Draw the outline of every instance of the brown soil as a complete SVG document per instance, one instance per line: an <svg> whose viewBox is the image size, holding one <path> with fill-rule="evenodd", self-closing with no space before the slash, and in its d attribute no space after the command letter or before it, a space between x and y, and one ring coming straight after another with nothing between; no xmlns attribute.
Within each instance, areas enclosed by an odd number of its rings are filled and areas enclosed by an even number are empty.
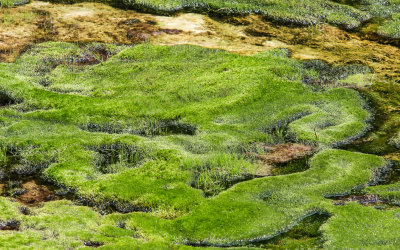
<svg viewBox="0 0 400 250"><path fill-rule="evenodd" d="M258 154L250 153L250 155L254 156L268 164L278 165L287 163L291 161L300 159L312 154L314 151L314 147L308 145L296 144L281 144L274 146L268 146L264 145L263 147L266 152L265 154Z"/></svg>
<svg viewBox="0 0 400 250"><path fill-rule="evenodd" d="M248 155L256 158L262 162L256 170L255 175L260 177L264 176L268 176L275 175L274 170L278 166L282 166L289 163L302 159L313 154L314 152L314 148L313 146L298 144L281 144L273 146L269 146L262 144L260 145L265 153L261 154L250 152L249 151Z"/></svg>
<svg viewBox="0 0 400 250"><path fill-rule="evenodd" d="M43 185L37 184L35 180L25 182L21 187L27 191L23 194L18 196L17 198L18 202L19 202L25 205L34 206L42 202L50 201L59 199L55 194L54 192L50 190L47 186Z"/></svg>
<svg viewBox="0 0 400 250"><path fill-rule="evenodd" d="M272 48L281 47L281 43L277 41L271 41L261 46L262 38L245 35L244 28L212 19L210 17L198 14L183 14L171 17L144 14L129 10L116 9L103 4L91 3L86 3L71 5L54 4L36 1L31 2L33 3L16 8L0 9L0 14L9 17L6 22L0 22L0 61L13 61L27 45L45 41L88 42L97 42L127 44L134 44L146 41L156 44L165 45L188 44L197 45L212 48L219 48L244 54L250 54Z"/></svg>

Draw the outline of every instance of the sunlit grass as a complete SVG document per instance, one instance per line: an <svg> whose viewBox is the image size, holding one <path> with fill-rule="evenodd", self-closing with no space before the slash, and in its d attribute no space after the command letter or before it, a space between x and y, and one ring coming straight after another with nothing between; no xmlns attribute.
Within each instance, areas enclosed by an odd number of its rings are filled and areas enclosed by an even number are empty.
<svg viewBox="0 0 400 250"><path fill-rule="evenodd" d="M10 154L17 155L23 167L57 184L71 189L78 195L95 204L114 202L119 209L128 212L138 208L152 213L131 213L127 215L101 216L89 208L76 206L64 201L47 203L43 208L34 209L35 215L30 217L17 214L15 204L0 214L0 218L21 220L21 231L14 234L4 234L3 240L8 248L28 243L37 248L50 246L77 247L85 242L101 242L115 248L131 245L145 247L168 247L174 244L205 242L211 244L241 245L255 238L271 237L291 227L313 212L341 216L324 196L347 194L362 189L376 177L376 171L386 166L386 161L380 157L337 150L323 150L345 142L365 132L370 115L361 96L353 89L305 84L305 79L329 79L334 82L341 80L328 65L315 62L305 63L288 57L288 50L279 49L250 56L244 56L192 46L153 46L145 44L132 47L96 44L81 45L49 42L32 47L14 63L0 65L1 86L0 135L2 146L0 161L5 165ZM231 183L251 176L259 165L247 154L254 143L276 144L284 142L289 134L293 141L314 144L320 152L311 161L310 169L300 173L250 180L230 187ZM97 58L92 65L83 64L85 58ZM347 74L362 74L365 68ZM126 229L118 229L118 223L124 223ZM102 58L106 53L108 60Z"/></svg>

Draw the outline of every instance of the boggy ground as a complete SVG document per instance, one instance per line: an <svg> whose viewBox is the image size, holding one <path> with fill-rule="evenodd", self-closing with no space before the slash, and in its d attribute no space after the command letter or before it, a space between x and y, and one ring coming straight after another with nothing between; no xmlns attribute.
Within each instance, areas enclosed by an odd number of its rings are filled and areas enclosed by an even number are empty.
<svg viewBox="0 0 400 250"><path fill-rule="evenodd" d="M54 4L43 2L34 1L30 4L16 8L0 9L2 19L0 23L1 54L3 60L12 61L28 46L36 42L51 41L84 42L99 42L125 44L138 44L149 40L155 44L193 44L216 48L225 48L231 51L237 51L242 53L262 51L257 41L261 39L247 37L241 29L234 26L217 22L203 15L195 14L185 14L176 17L160 16L139 13L134 11L127 11L113 8L103 4L89 3L70 5Z"/></svg>
<svg viewBox="0 0 400 250"><path fill-rule="evenodd" d="M400 71L398 67L400 51L397 47L377 41L369 40L363 33L357 32L350 33L341 29L325 24L308 27L287 27L266 20L260 16L211 18L200 14L183 14L176 16L159 16L112 8L106 5L93 3L84 3L72 5L53 4L44 2L34 1L30 4L14 8L1 9L2 21L0 25L1 52L2 60L12 61L29 45L44 41L91 42L99 42L125 44L135 44L149 41L153 44L167 45L186 44L198 45L210 48L220 48L233 52L244 54L253 54L267 49L280 48L284 47L290 49L294 58L303 59L321 59L333 63L361 63L372 68L375 74L386 79L397 79ZM354 78L355 84L361 80Z"/></svg>
<svg viewBox="0 0 400 250"><path fill-rule="evenodd" d="M36 204L30 209L5 198L1 199L1 245L8 248L26 246L33 248L56 247L85 247L120 248L137 246L141 248L246 247L266 246L343 248L378 247L396 248L398 236L397 179L386 182L393 165L380 156L396 161L397 147L386 148L389 140L396 146L396 130L386 121L395 122L397 103L396 85L390 84L399 77L396 63L397 47L366 40L358 33L349 33L327 25L305 28L277 26L257 16L215 19L195 14L186 14L175 17L161 17L113 9L100 4L56 5L35 2L9 11L36 8L67 16L63 22L92 22L93 40L84 40L88 35L73 34L74 26L62 32L65 26L52 26L58 22L54 17L35 28L37 32L26 44L49 40L62 40L71 34L77 41L86 42L102 38L110 42L130 38L120 43L135 44L147 40L154 44L177 44L186 43L224 49L252 56L243 56L189 46L162 47L146 44L131 48L125 45L46 43L30 47L13 63L1 65L1 115L2 165L9 160L9 147L17 151L20 159L19 170L28 172L33 171L43 179L71 190L93 204L117 204L125 214L102 215L87 207L63 200ZM91 11L97 8L125 16L120 30L111 21L110 28L116 36L101 33L102 24L92 19ZM329 149L352 141L368 131L372 113L376 113L372 131L359 140L372 142L374 151L369 151L352 144L345 149L371 154ZM354 197L371 197L390 208L357 205ZM317 153L297 167L279 165L312 152ZM46 188L28 182L27 190L46 192ZM329 65L320 61L298 61L289 57L304 59L324 59L336 65ZM335 197L343 197L344 205L340 206L331 201ZM340 65L340 63L361 63L371 67L372 71L358 65ZM256 54L274 47L288 48ZM348 86L362 88L363 96ZM302 228L298 236L293 236L300 224ZM254 178L274 174L279 176ZM371 101L367 107L364 97ZM376 79L387 83L375 83Z"/></svg>

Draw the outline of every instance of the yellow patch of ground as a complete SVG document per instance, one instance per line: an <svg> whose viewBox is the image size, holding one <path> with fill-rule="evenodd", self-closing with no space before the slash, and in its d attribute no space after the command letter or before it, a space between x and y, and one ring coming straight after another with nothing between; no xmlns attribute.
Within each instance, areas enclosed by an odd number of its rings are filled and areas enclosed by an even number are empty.
<svg viewBox="0 0 400 250"><path fill-rule="evenodd" d="M93 3L87 3L67 5L34 1L30 4L10 9L0 9L0 61L12 61L28 45L41 41L96 42L127 44L134 44L147 41L153 44L165 45L188 44L201 46L209 48L217 48L241 54L251 54L275 48L287 48L291 50L293 58L304 59L320 59L333 63L360 63L370 66L381 79L400 79L400 49L394 46L369 40L360 34L350 33L328 25L324 25L313 27L292 27L280 26L264 20L259 16L253 15L241 18L230 17L222 19L217 19L204 15L187 13L176 16L160 16L140 13L130 10L117 9L103 4Z"/></svg>
<svg viewBox="0 0 400 250"><path fill-rule="evenodd" d="M203 15L195 14L186 14L170 17L139 13L131 10L121 10L103 4L93 3L86 3L70 5L54 4L32 0L30 4L14 8L0 9L0 19L9 21L0 21L0 56L2 61L12 61L26 46L37 42L50 41L85 42L97 42L127 44L134 44L146 41L156 44L192 44L212 48L219 48L246 54L262 51L261 38L247 36L244 32L244 28L217 21ZM10 17L9 19L3 17Z"/></svg>
<svg viewBox="0 0 400 250"><path fill-rule="evenodd" d="M190 32L196 34L200 33L207 32L208 30L206 26L206 18L204 15L188 13L186 14L182 14L178 16L154 16L157 21L160 27L168 29L179 29L185 32Z"/></svg>

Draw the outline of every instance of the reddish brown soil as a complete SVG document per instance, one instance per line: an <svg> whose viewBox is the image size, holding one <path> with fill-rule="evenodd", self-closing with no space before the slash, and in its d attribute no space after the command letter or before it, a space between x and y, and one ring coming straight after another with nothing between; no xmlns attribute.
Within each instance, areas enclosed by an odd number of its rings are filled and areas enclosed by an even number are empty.
<svg viewBox="0 0 400 250"><path fill-rule="evenodd" d="M22 188L26 190L27 192L17 197L17 199L20 203L31 206L34 206L42 202L50 201L59 199L55 194L54 192L50 190L47 186L43 185L37 184L35 180L31 180L33 181L24 182L26 183L22 184Z"/></svg>
<svg viewBox="0 0 400 250"><path fill-rule="evenodd" d="M314 147L308 145L296 144L281 144L274 146L262 146L266 152L265 154L251 154L264 162L268 164L277 165L286 163L295 160L299 159L312 154L314 151Z"/></svg>

